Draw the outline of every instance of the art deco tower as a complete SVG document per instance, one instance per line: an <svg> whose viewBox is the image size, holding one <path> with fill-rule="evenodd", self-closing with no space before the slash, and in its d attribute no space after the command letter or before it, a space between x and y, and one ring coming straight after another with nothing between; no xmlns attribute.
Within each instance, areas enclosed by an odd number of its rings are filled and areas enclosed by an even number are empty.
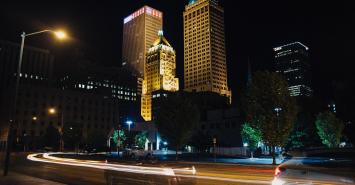
<svg viewBox="0 0 355 185"><path fill-rule="evenodd" d="M224 11L222 7L218 5L217 0L190 0L189 4L185 6L185 10L183 14L184 30L184 74L185 90L191 92L214 92L229 97L231 103L231 92L228 87L227 78L227 71L225 45L224 20Z"/></svg>
<svg viewBox="0 0 355 185"><path fill-rule="evenodd" d="M159 31L159 37L149 49L146 55L146 62L145 66L142 92L141 105L141 115L146 122L152 120L152 99L154 92L161 91L165 91L174 92L179 90L179 83L178 78L175 78L176 72L176 56L174 50L169 43L164 37L162 31Z"/></svg>

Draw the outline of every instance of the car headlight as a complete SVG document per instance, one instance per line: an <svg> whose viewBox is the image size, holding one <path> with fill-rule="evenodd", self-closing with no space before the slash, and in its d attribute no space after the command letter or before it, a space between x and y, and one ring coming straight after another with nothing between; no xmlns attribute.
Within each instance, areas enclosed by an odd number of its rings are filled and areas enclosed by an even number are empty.
<svg viewBox="0 0 355 185"><path fill-rule="evenodd" d="M286 182L282 180L275 177L272 182L272 185L284 185L285 183Z"/></svg>

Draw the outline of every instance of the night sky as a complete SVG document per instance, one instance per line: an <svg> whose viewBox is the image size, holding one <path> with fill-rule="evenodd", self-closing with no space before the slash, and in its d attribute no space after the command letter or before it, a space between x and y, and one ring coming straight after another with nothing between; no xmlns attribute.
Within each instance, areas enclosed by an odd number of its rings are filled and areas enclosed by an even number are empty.
<svg viewBox="0 0 355 185"><path fill-rule="evenodd" d="M258 70L272 69L272 48L281 45L298 40L310 48L312 72L312 83L316 96L326 99L331 98L331 82L336 81L341 81L345 79L353 78L351 63L354 59L353 54L354 50L350 49L355 40L354 32L346 31L354 22L349 13L345 12L345 5L336 0L332 4L321 1L285 1L281 2L220 0L225 10L226 43L229 84L233 91L233 96L237 97L245 85L248 57L251 63L253 71ZM26 40L26 44L49 49L58 56L69 54L79 49L87 57L102 65L109 66L119 66L121 62L121 49L123 18L144 5L148 5L162 11L164 15L164 34L177 52L178 77L183 81L183 38L182 13L188 0L129 0L85 1L44 1L34 0L21 2L14 0L12 1L0 1L0 39L20 42L20 31L30 32L48 28L62 28L70 32L71 40L65 43L60 43L47 36L37 36Z"/></svg>

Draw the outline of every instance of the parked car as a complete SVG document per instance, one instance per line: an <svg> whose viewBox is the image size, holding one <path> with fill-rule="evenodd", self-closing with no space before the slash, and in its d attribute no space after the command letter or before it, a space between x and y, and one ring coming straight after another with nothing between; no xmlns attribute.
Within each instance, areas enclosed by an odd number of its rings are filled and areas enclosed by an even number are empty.
<svg viewBox="0 0 355 185"><path fill-rule="evenodd" d="M275 176L272 185L282 185L305 184L310 185L315 184L319 184L346 185L355 184L355 150L338 150L313 151L309 153L302 157L293 157L285 162L279 165L275 170Z"/></svg>
<svg viewBox="0 0 355 185"><path fill-rule="evenodd" d="M133 147L132 148L127 150L127 154L125 155L127 155L131 158L136 159L151 159L153 157L152 152L153 151L144 150L143 148L135 147L137 146Z"/></svg>

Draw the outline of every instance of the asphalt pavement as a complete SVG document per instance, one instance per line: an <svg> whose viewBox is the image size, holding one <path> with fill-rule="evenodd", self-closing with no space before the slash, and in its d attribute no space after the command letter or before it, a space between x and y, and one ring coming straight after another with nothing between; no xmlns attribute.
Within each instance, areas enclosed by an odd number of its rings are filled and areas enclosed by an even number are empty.
<svg viewBox="0 0 355 185"><path fill-rule="evenodd" d="M194 166L196 169L196 174L190 174L178 173L172 176L166 175L156 175L141 173L133 173L122 171L118 171L79 166L73 166L62 164L56 164L31 161L26 158L27 154L14 154L11 159L10 174L14 173L45 180L56 183L78 185L84 184L103 185L117 185L124 184L131 185L152 184L184 185L190 184L194 185L200 184L209 185L226 184L230 185L249 184L270 184L273 177L273 167L260 167L241 165L221 165L199 164ZM165 164L172 168L191 167L187 164L183 164ZM138 163L133 166L138 166L142 163Z"/></svg>

